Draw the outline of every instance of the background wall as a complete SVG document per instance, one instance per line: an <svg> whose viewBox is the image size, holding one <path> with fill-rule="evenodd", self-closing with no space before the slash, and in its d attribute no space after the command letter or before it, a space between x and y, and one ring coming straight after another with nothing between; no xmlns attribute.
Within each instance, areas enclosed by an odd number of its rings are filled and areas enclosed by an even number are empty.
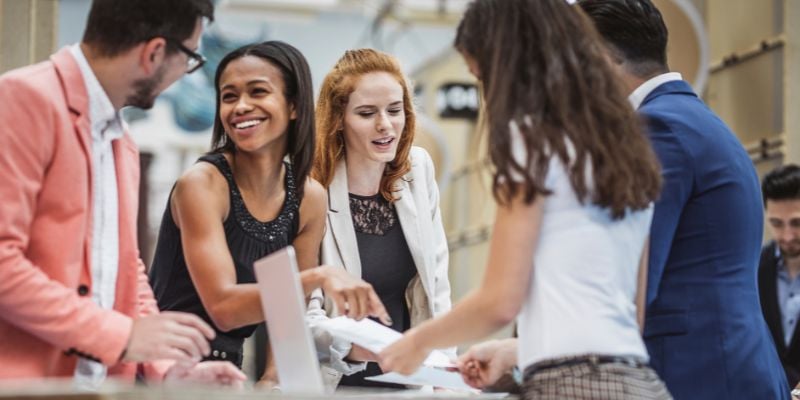
<svg viewBox="0 0 800 400"><path fill-rule="evenodd" d="M59 11L59 0L0 0L0 73L22 66L41 61L47 58L52 51L56 41Z"/></svg>

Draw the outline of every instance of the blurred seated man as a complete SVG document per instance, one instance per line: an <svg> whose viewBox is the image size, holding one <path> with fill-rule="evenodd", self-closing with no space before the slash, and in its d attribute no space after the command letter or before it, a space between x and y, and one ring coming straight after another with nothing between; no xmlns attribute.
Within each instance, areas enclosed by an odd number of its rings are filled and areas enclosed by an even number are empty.
<svg viewBox="0 0 800 400"><path fill-rule="evenodd" d="M800 316L800 166L791 164L776 168L764 177L762 187L767 222L773 240L764 246L761 254L758 278L761 306L790 386L795 387L800 379L800 333L797 329L797 321Z"/></svg>

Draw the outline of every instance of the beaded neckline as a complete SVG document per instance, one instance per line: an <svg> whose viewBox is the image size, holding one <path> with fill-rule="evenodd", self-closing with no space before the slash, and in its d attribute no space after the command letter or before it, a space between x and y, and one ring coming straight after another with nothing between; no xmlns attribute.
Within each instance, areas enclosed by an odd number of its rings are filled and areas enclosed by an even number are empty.
<svg viewBox="0 0 800 400"><path fill-rule="evenodd" d="M288 238L291 227L299 208L299 202L297 196L291 163L284 162L285 170L284 184L286 195L281 210L278 216L272 220L263 222L255 218L248 210L233 176L229 163L222 153L216 153L206 158L218 167L227 181L230 189L231 208L235 219L238 224L246 233L263 242L274 242L282 238Z"/></svg>

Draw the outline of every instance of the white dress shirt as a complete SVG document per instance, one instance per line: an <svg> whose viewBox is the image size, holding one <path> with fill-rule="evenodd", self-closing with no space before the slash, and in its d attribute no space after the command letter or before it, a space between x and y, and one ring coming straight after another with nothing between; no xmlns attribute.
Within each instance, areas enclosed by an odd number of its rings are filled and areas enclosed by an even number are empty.
<svg viewBox="0 0 800 400"><path fill-rule="evenodd" d="M658 75L646 81L642 84L629 95L628 99L635 110L639 108L641 104L649 94L659 86L670 81L679 81L683 80L682 75L676 72L670 72Z"/></svg>
<svg viewBox="0 0 800 400"><path fill-rule="evenodd" d="M92 145L92 217L91 260L92 300L102 308L111 309L114 305L119 256L118 199L115 163L112 141L123 136L124 129L121 115L114 107L92 70L79 45L75 44L70 49L78 64L86 86L89 103ZM77 364L74 377L75 386L82 389L93 389L98 387L106 378L107 368L103 364L80 357Z"/></svg>

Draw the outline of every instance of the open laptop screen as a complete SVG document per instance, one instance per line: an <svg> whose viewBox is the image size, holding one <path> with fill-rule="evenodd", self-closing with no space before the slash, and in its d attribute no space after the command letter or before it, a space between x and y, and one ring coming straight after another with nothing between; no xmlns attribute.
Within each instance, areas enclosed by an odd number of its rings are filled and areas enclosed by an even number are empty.
<svg viewBox="0 0 800 400"><path fill-rule="evenodd" d="M288 394L324 394L325 390L312 336L305 320L306 311L305 298L301 284L293 246L288 246L254 262L254 268L271 344L277 368L281 391Z"/></svg>

